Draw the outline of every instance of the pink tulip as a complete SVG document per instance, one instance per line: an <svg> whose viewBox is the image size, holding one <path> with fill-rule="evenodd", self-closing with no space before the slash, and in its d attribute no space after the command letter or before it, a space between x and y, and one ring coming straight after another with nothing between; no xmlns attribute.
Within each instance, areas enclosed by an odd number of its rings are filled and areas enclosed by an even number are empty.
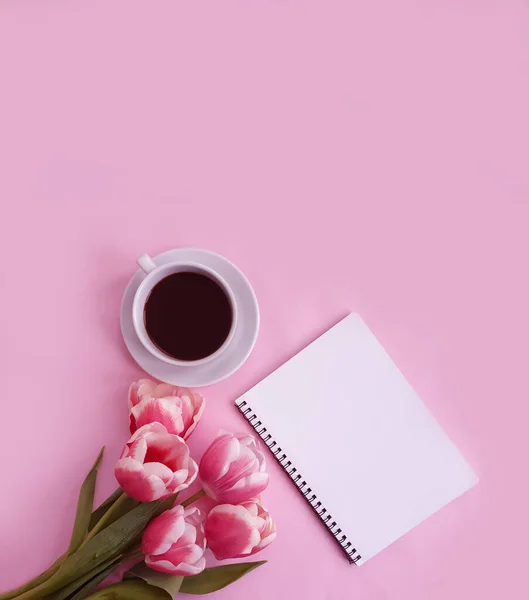
<svg viewBox="0 0 529 600"><path fill-rule="evenodd" d="M200 465L200 475L205 493L217 501L238 504L256 497L267 487L269 478L265 471L266 465L265 458L253 437L246 434L236 434L221 432L206 451L203 456Z"/></svg>
<svg viewBox="0 0 529 600"><path fill-rule="evenodd" d="M130 385L129 394L130 429L131 434L144 425L154 422L158 422L164 425L168 432L186 439L191 435L201 417L205 407L205 401L203 397L186 388L174 386L162 383L158 384L148 379L142 379Z"/></svg>
<svg viewBox="0 0 529 600"><path fill-rule="evenodd" d="M197 465L190 457L189 448L183 439L167 432L166 428L160 423L152 423L142 427L135 432L127 443L116 466L115 475L124 492L129 496L141 502L149 502L167 497L188 487L195 479L197 475Z"/></svg>
<svg viewBox="0 0 529 600"><path fill-rule="evenodd" d="M187 576L196 575L204 570L206 562L203 556L206 545L204 533L203 516L198 508L194 507L185 508L179 505L155 518L146 528L142 540L142 550L145 555L145 563L152 569L174 575Z"/></svg>
<svg viewBox="0 0 529 600"><path fill-rule="evenodd" d="M269 545L276 537L276 528L267 510L257 501L251 501L238 506L227 504L219 505L211 510L208 516L205 529L208 546L218 560L243 557L255 554Z"/></svg>

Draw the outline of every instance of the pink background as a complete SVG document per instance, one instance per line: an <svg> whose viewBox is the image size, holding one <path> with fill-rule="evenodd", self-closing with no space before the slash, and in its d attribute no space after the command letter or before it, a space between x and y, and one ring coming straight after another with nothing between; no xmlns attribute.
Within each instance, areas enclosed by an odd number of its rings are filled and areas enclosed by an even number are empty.
<svg viewBox="0 0 529 600"><path fill-rule="evenodd" d="M130 381L143 375L124 350L117 311L137 254L190 245L216 250L236 262L252 280L262 307L262 328L254 354L235 376L206 390L209 408L192 444L201 452L218 427L246 429L232 405L234 398L297 351L351 308L360 312L481 477L479 486L360 569L350 567L275 464L266 500L279 525L279 541L262 555L270 563L216 598L411 600L527 598L527 541L529 537L528 420L529 84L529 6L525 0L371 0L236 0L185 2L2 0L0 7L0 195L1 209L0 320L1 408L0 591L15 585L42 569L64 549L70 531L79 483L102 443L108 446L97 498L114 489L112 466L127 436L125 394ZM328 428L337 417L331 399L322 398L322 423Z"/></svg>

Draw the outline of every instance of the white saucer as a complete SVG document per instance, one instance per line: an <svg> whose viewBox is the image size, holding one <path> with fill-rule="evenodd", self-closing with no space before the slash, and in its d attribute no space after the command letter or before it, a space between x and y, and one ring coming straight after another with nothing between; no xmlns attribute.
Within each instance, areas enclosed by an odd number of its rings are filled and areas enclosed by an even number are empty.
<svg viewBox="0 0 529 600"><path fill-rule="evenodd" d="M220 356L201 366L177 366L166 363L150 354L140 341L135 331L132 319L132 304L137 289L146 274L138 270L129 283L125 291L121 307L121 329L125 343L134 360L149 374L159 380L175 385L194 387L210 385L226 378L235 372L247 359L255 344L259 328L259 309L254 291L244 274L234 265L224 257L203 249L184 248L167 251L152 258L157 265L178 261L189 261L202 264L218 272L227 282L234 294L238 311L238 321L234 336L230 344Z"/></svg>

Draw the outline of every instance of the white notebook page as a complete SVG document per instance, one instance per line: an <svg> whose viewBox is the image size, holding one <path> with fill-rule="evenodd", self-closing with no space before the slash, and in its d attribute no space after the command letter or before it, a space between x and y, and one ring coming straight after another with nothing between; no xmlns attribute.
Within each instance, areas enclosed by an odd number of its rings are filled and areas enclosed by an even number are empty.
<svg viewBox="0 0 529 600"><path fill-rule="evenodd" d="M351 314L241 397L253 410L299 471L361 555L360 564L373 556L439 509L477 483L476 476L359 316Z"/></svg>

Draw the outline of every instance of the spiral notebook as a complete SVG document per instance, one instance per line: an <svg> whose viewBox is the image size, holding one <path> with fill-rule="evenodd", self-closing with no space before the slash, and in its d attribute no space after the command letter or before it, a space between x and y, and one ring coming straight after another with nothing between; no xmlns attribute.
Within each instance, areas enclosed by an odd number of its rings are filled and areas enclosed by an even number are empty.
<svg viewBox="0 0 529 600"><path fill-rule="evenodd" d="M362 564L441 508L477 483L477 477L358 314L351 314L238 399L235 404L267 446L333 536L352 563Z"/></svg>

